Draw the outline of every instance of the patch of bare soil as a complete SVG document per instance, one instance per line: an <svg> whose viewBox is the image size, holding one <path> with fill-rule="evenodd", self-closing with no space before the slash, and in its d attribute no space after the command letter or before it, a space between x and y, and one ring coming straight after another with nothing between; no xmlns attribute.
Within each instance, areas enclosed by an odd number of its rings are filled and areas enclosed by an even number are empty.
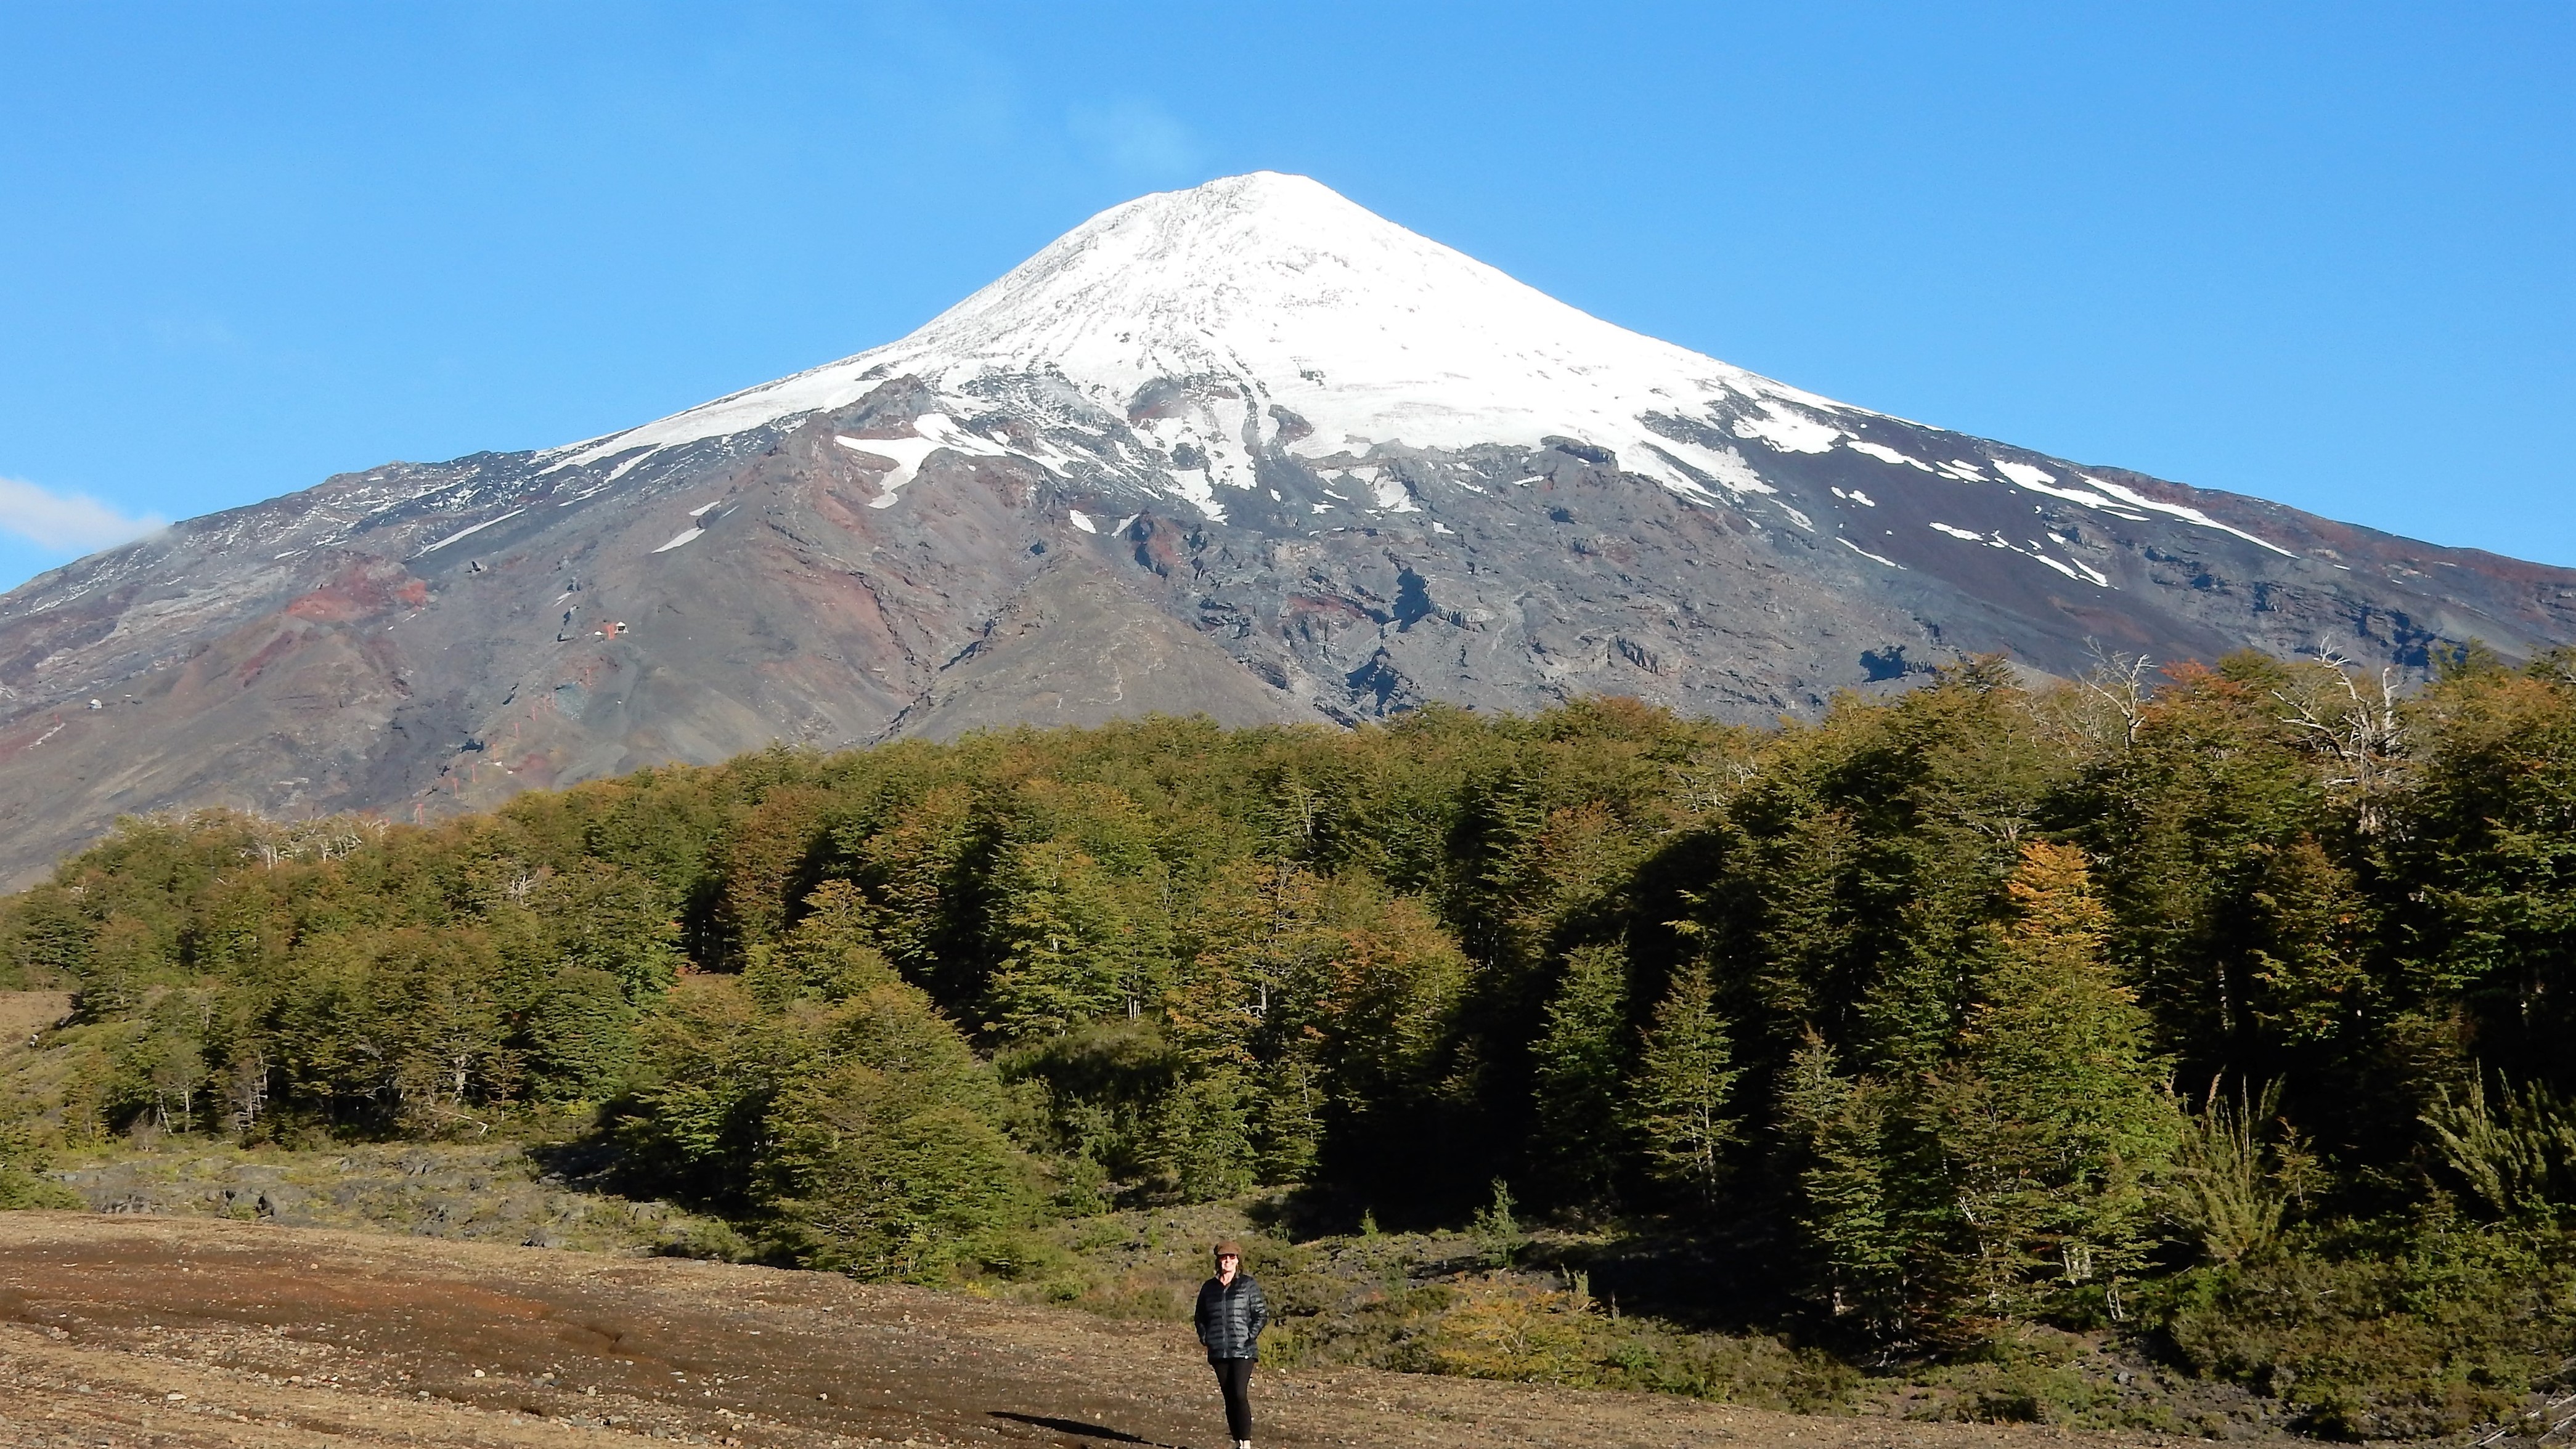
<svg viewBox="0 0 2576 1449"><path fill-rule="evenodd" d="M638 1436L695 1443L788 1446L880 1444L1216 1449L1224 1435L1209 1370L1184 1330L809 1273L670 1259L637 1259L226 1221L23 1212L0 1217L0 1443L12 1446L598 1445ZM1963 1446L2082 1437L2098 1445L2167 1443L2151 1437L1794 1416L1665 1398L1344 1369L1264 1372L1255 1384L1261 1444L1507 1449L1513 1446Z"/></svg>
<svg viewBox="0 0 2576 1449"><path fill-rule="evenodd" d="M62 1022L70 1016L73 1004L72 994L64 991L0 991L0 1047L17 1045Z"/></svg>

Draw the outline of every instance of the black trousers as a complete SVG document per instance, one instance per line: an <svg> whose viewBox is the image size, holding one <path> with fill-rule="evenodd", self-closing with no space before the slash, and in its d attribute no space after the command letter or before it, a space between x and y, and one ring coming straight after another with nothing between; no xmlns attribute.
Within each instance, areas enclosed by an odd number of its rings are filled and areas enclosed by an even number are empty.
<svg viewBox="0 0 2576 1449"><path fill-rule="evenodd" d="M1252 1417L1248 1394L1249 1385L1256 1360L1248 1358L1210 1359L1223 1396L1230 1440L1247 1441L1252 1437Z"/></svg>

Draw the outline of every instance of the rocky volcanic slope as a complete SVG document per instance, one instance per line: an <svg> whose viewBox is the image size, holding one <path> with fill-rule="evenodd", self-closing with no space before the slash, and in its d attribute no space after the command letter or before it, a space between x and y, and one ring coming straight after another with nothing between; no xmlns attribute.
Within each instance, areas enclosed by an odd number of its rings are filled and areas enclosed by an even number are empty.
<svg viewBox="0 0 2576 1449"><path fill-rule="evenodd" d="M2329 643L2362 660L2420 669L2433 646L2478 637L2511 656L2576 640L2576 572L2415 543L2253 500L2072 463L1838 404L1588 317L1299 178L1257 173L1113 208L902 341L618 434L553 450L386 466L172 529L47 574L0 599L0 872L24 878L127 812L223 803L286 816L363 808L410 820L668 760L711 761L776 741L832 746L995 725L1202 710L1226 722L1370 720L1430 700L1521 710L1591 691L1636 695L1694 713L1754 721L1816 710L1837 688L1887 687L1957 652L2003 649L2040 671L2079 671L2096 649L2204 659L2247 644L2287 654Z"/></svg>

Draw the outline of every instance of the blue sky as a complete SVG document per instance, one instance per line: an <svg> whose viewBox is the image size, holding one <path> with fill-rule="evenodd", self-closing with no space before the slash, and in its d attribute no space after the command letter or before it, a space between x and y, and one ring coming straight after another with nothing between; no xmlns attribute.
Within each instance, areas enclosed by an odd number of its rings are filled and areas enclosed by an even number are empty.
<svg viewBox="0 0 2576 1449"><path fill-rule="evenodd" d="M0 584L14 583L136 525L245 503L383 461L553 444L614 429L898 336L1098 209L1139 193L1260 167L1300 172L1598 315L1841 399L2091 462L2251 493L2414 536L2576 566L2576 8L2567 4L1697 5L751 4L52 4L0 3Z"/></svg>

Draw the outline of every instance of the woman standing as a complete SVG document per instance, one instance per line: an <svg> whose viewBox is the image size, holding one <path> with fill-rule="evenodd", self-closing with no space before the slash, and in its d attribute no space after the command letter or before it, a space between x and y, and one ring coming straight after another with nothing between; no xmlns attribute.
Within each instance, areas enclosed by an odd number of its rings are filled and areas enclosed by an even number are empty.
<svg viewBox="0 0 2576 1449"><path fill-rule="evenodd" d="M1247 1389L1258 1354L1258 1339L1269 1319L1266 1301L1258 1282L1241 1271L1241 1249L1231 1239L1214 1244L1215 1275L1201 1286L1196 1307L1196 1329L1218 1379L1225 1406L1229 1435L1236 1449L1250 1449L1251 1415Z"/></svg>

